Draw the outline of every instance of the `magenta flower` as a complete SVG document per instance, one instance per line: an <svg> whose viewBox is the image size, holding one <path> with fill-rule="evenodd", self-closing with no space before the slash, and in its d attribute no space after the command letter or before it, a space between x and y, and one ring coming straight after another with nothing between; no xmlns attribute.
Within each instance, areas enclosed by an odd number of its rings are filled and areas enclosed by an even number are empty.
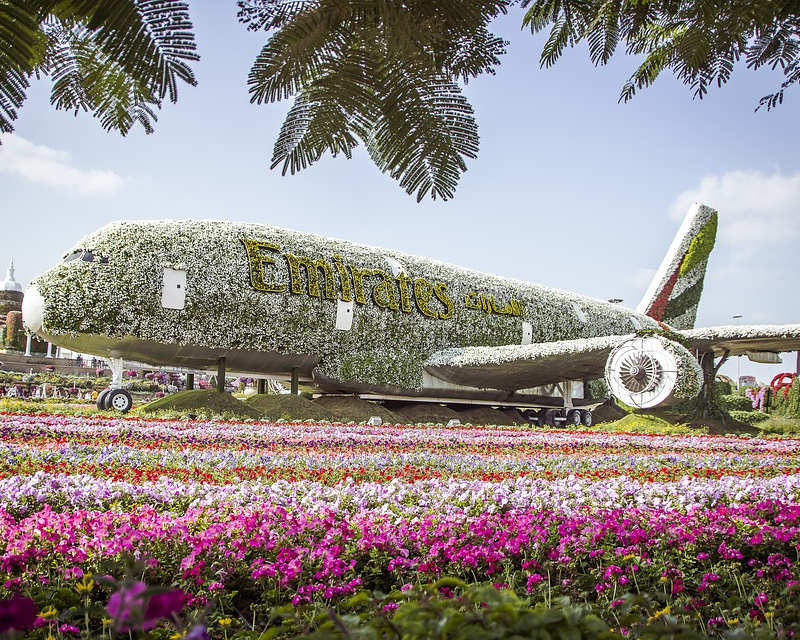
<svg viewBox="0 0 800 640"><path fill-rule="evenodd" d="M66 624L62 624L59 628L59 633L67 633L80 634L80 629L73 625Z"/></svg>
<svg viewBox="0 0 800 640"><path fill-rule="evenodd" d="M186 594L181 590L175 590L164 593L156 594L147 599L143 595L147 588L146 584L140 581L127 586L122 587L110 597L106 609L118 628L122 631L137 630L147 630L156 626L161 619L170 618L182 610L186 600Z"/></svg>
<svg viewBox="0 0 800 640"><path fill-rule="evenodd" d="M754 602L755 606L762 606L767 603L769 599L767 595L767 594L762 592L756 596L755 595Z"/></svg>
<svg viewBox="0 0 800 640"><path fill-rule="evenodd" d="M0 600L0 634L10 630L20 630L25 629L33 625L37 617L37 607L32 599L15 594L9 599Z"/></svg>
<svg viewBox="0 0 800 640"><path fill-rule="evenodd" d="M148 588L145 583L140 581L127 586L123 585L120 589L111 595L107 604L106 610L117 626L123 631L129 630L126 624L135 620L140 619L144 603L142 593Z"/></svg>
<svg viewBox="0 0 800 640"><path fill-rule="evenodd" d="M145 612L142 628L146 630L155 626L161 618L166 618L172 619L173 615L180 613L185 604L186 596L182 590L178 589L164 593L154 595L149 598Z"/></svg>

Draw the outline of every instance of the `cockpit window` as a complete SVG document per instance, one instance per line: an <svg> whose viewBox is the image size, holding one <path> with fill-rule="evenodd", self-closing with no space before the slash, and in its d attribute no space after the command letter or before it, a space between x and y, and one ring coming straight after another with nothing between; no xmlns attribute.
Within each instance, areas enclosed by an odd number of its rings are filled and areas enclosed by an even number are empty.
<svg viewBox="0 0 800 640"><path fill-rule="evenodd" d="M98 262L102 264L106 264L110 261L107 256L96 254L92 251L87 251L79 250L71 253L64 258L64 262L70 262L79 259L85 262Z"/></svg>

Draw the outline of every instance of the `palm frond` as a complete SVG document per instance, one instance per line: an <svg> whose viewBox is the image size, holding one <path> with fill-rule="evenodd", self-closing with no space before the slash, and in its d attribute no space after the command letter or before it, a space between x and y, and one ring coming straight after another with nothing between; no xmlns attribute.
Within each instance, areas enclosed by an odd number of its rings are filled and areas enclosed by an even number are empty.
<svg viewBox="0 0 800 640"><path fill-rule="evenodd" d="M36 16L23 0L6 0L0 3L0 132L13 132L13 122L17 116L17 111L24 102L29 84L28 77L35 65L41 41Z"/></svg>
<svg viewBox="0 0 800 640"><path fill-rule="evenodd" d="M241 0L239 17L249 28L274 30L253 64L248 80L252 103L273 102L295 95L295 102L286 118L273 153L272 168L282 165L284 173L294 173L317 161L325 153L349 155L361 139L378 167L420 198L452 198L461 173L466 170L465 159L477 154L478 136L472 110L456 84L493 71L508 44L487 31L487 22L506 10L513 0L451 0L444 2L405 0L402 4L383 0L319 0L300 2L273 0Z"/></svg>
<svg viewBox="0 0 800 640"><path fill-rule="evenodd" d="M46 68L53 80L51 103L58 109L69 110L76 114L81 110L89 112L98 119L105 130L115 130L125 136L136 122L141 124L146 133L152 133L157 120L156 109L160 108L160 100L141 82L99 48L89 32L77 26L70 29L60 24L56 24L47 30L52 40Z"/></svg>
<svg viewBox="0 0 800 640"><path fill-rule="evenodd" d="M187 3L180 0L71 0L56 4L54 14L65 23L81 23L90 34L98 48L130 76L139 79L149 92L161 99L168 96L170 101L177 102L179 80L193 86L197 83L188 62L198 60Z"/></svg>

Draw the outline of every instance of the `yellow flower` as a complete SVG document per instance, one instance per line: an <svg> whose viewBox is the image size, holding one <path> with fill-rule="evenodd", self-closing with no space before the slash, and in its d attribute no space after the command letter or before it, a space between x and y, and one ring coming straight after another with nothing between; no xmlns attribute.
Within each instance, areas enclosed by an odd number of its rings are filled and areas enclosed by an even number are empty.
<svg viewBox="0 0 800 640"><path fill-rule="evenodd" d="M624 561L633 559L637 556L634 554L627 554L621 559Z"/></svg>
<svg viewBox="0 0 800 640"><path fill-rule="evenodd" d="M764 613L764 617L768 619L774 617L774 612L770 611Z"/></svg>
<svg viewBox="0 0 800 640"><path fill-rule="evenodd" d="M56 608L52 606L50 606L40 612L39 615L41 618L46 619L54 618L58 612Z"/></svg>
<svg viewBox="0 0 800 640"><path fill-rule="evenodd" d="M170 636L169 637L170 640L179 640L179 639L184 637L183 634L179 633L175 633Z"/></svg>
<svg viewBox="0 0 800 640"><path fill-rule="evenodd" d="M671 610L670 606L668 605L663 609L656 612L652 616L648 618L648 622L651 622L661 617L661 616L670 614Z"/></svg>
<svg viewBox="0 0 800 640"><path fill-rule="evenodd" d="M113 621L111 618L102 618L102 622L104 626L110 625Z"/></svg>
<svg viewBox="0 0 800 640"><path fill-rule="evenodd" d="M232 623L232 619L230 617L226 617L218 620L218 623L223 626L228 626Z"/></svg>
<svg viewBox="0 0 800 640"><path fill-rule="evenodd" d="M740 623L738 618L733 618L728 620L728 624L731 625Z"/></svg>
<svg viewBox="0 0 800 640"><path fill-rule="evenodd" d="M76 585L75 590L79 593L88 593L93 589L94 585L94 581L90 579L88 581L85 576L82 581Z"/></svg>

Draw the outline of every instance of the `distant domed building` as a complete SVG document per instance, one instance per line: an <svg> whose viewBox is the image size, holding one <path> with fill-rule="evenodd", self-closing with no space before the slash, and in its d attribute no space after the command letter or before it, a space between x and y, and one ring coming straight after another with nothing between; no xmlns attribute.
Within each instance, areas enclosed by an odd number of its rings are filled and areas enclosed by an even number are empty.
<svg viewBox="0 0 800 640"><path fill-rule="evenodd" d="M13 257L9 264L6 276L4 280L0 281L0 322L5 323L5 316L10 311L21 311L23 295L23 286L15 280L15 271Z"/></svg>

